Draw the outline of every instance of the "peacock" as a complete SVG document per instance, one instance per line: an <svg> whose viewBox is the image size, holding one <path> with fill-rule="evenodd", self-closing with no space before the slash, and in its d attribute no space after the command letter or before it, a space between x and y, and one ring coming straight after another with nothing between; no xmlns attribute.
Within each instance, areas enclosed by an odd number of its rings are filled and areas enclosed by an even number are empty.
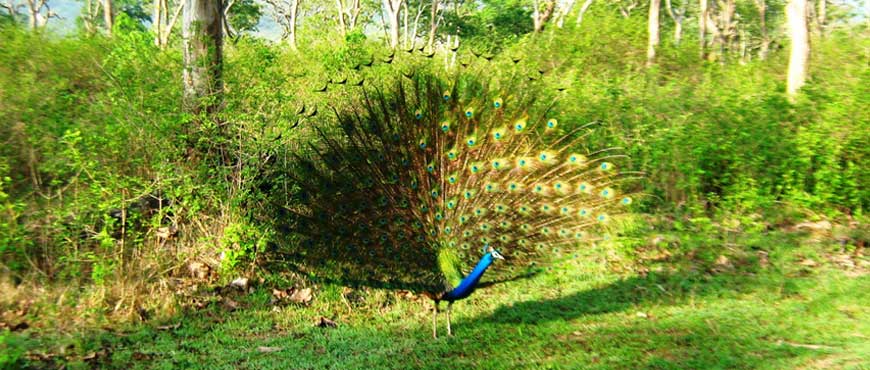
<svg viewBox="0 0 870 370"><path fill-rule="evenodd" d="M588 147L595 123L562 125L554 113L565 88L546 90L540 82L543 70L525 73L519 68L495 77L490 56L482 68L470 68L467 63L448 71L422 66L388 66L403 71L377 85L367 78L365 85L342 93L332 106L334 116L320 120L306 150L294 157L292 201L288 207L300 239L296 253L298 259L348 280L409 289L432 299L432 335L437 338L437 316L446 301L447 334L451 336L450 314L453 303L471 296L489 270L489 279L505 281L527 274L544 265L573 255L578 248L606 239L632 199L632 194L619 194L620 183L637 177L635 172L619 170L615 164L628 158L616 146L595 150ZM383 63L393 63L393 54Z"/></svg>

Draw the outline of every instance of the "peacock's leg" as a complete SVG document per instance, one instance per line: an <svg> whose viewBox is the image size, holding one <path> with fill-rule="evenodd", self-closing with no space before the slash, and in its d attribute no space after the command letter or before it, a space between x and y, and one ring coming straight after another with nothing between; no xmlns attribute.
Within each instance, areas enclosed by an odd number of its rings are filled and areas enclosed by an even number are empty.
<svg viewBox="0 0 870 370"><path fill-rule="evenodd" d="M447 306L446 314L447 322L447 332L448 336L452 336L452 333L450 319L450 314L453 302L449 302Z"/></svg>
<svg viewBox="0 0 870 370"><path fill-rule="evenodd" d="M437 338L437 317L439 301L434 301L433 308L433 317L432 321L433 329L433 338Z"/></svg>

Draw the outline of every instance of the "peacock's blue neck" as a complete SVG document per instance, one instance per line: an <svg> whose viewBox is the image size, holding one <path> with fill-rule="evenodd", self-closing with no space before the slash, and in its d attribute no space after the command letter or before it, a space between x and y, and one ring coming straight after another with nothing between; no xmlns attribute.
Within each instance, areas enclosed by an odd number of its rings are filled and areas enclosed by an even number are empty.
<svg viewBox="0 0 870 370"><path fill-rule="evenodd" d="M474 290L486 270L493 262L494 258L491 253L487 252L481 259L469 275L462 279L460 283L449 292L444 295L442 299L451 302L463 299L469 296Z"/></svg>

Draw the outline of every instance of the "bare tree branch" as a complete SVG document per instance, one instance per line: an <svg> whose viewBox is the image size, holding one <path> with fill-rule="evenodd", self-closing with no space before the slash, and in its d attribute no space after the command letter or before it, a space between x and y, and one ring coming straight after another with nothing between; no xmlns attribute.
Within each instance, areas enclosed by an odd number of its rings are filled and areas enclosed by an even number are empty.
<svg viewBox="0 0 870 370"><path fill-rule="evenodd" d="M582 5L577 17L576 24L580 25L583 19L584 14L585 14L592 4L594 0L586 0L583 5Z"/></svg>

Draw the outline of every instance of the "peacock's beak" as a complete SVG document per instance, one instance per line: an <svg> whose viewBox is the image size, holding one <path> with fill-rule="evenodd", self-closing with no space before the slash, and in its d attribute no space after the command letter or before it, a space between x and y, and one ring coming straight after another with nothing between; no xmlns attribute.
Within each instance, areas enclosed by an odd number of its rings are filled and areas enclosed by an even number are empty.
<svg viewBox="0 0 870 370"><path fill-rule="evenodd" d="M497 259L504 260L505 258L499 253L493 253L493 257Z"/></svg>

